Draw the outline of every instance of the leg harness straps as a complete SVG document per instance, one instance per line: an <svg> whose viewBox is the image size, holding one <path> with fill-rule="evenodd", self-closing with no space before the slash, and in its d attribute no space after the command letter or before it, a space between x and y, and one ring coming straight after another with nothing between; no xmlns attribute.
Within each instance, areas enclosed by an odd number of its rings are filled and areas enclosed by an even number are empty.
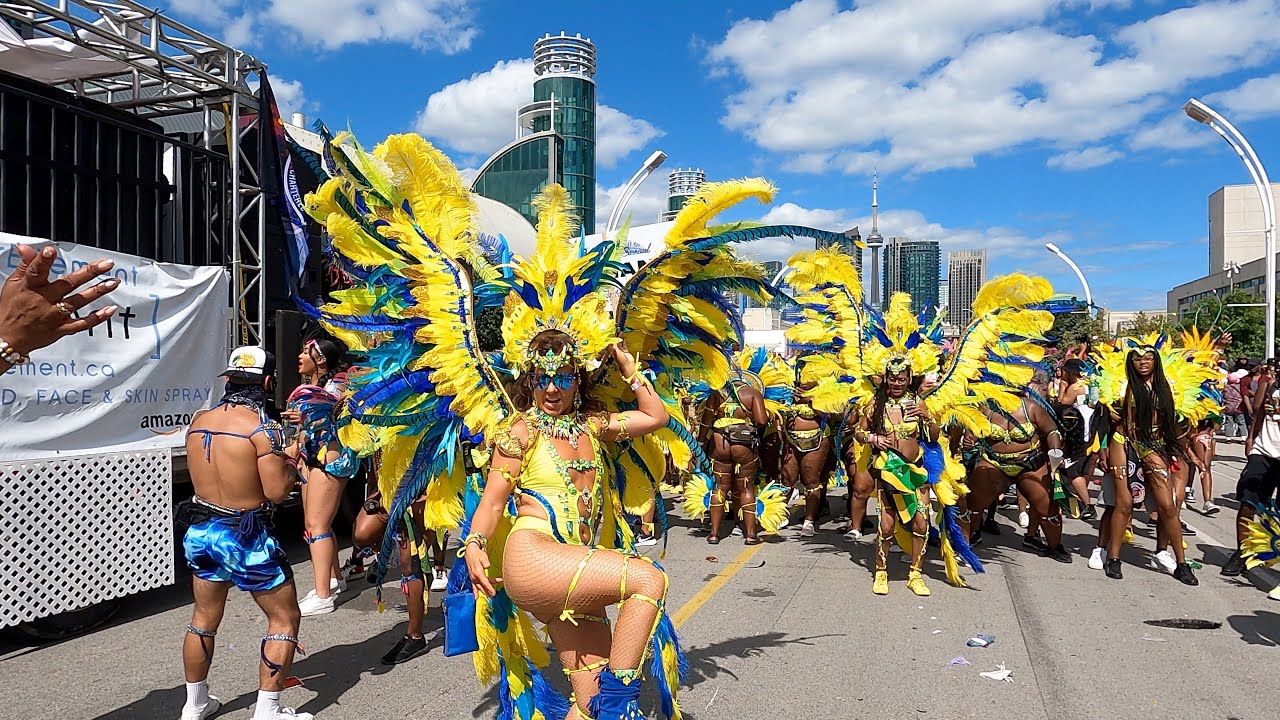
<svg viewBox="0 0 1280 720"><path fill-rule="evenodd" d="M190 624L187 627L187 633L195 635L200 639L199 641L206 660L211 660L211 653L203 641L207 638L212 640L216 635L216 631L205 630Z"/></svg>
<svg viewBox="0 0 1280 720"><path fill-rule="evenodd" d="M260 653L262 661L271 671L270 675L274 677L282 670L284 666L273 662L265 655L265 647L268 642L274 641L291 643L295 646L298 653L305 656L306 652L295 635L279 633L275 634L268 634L263 636L260 648Z"/></svg>

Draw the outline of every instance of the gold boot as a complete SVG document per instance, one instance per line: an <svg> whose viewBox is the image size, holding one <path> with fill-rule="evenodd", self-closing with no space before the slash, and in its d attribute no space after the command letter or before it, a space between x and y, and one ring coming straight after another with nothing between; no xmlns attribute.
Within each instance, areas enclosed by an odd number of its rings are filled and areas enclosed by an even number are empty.
<svg viewBox="0 0 1280 720"><path fill-rule="evenodd" d="M931 593L925 584L920 569L912 568L909 572L907 583L907 588L917 596L928 597Z"/></svg>
<svg viewBox="0 0 1280 720"><path fill-rule="evenodd" d="M886 570L875 570L872 590L875 595L887 595L889 592L889 585Z"/></svg>

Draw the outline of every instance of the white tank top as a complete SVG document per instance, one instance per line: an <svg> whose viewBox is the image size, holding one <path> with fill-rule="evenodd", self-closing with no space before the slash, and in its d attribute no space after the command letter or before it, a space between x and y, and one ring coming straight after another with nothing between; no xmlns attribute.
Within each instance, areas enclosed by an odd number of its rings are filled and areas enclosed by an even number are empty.
<svg viewBox="0 0 1280 720"><path fill-rule="evenodd" d="M1280 460L1280 414L1264 415L1263 422L1253 446L1253 453ZM1280 388L1273 385L1269 400L1273 410L1280 410Z"/></svg>

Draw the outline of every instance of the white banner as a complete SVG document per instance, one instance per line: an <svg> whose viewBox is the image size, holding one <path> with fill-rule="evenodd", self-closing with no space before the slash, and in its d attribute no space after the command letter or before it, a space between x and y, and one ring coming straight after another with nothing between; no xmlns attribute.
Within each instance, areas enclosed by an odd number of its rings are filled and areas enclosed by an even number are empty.
<svg viewBox="0 0 1280 720"><path fill-rule="evenodd" d="M89 306L88 311L113 303L120 308L113 317L91 331L64 338L49 347L32 353L31 361L0 376L0 460L9 460L182 446L192 413L208 407L229 355L229 276L224 268L176 265L68 243L58 243L59 256L50 275L55 278L102 257L116 262L111 274L122 282L114 292ZM14 244L42 245L48 241L0 233L0 277L7 277L21 263Z"/></svg>

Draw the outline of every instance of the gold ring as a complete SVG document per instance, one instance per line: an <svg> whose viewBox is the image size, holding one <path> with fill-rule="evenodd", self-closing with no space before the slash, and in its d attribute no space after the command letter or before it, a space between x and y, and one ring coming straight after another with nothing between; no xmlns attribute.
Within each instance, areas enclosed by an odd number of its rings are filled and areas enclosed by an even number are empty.
<svg viewBox="0 0 1280 720"><path fill-rule="evenodd" d="M66 301L61 301L55 304L55 308L61 313L70 318L74 314L74 310Z"/></svg>

